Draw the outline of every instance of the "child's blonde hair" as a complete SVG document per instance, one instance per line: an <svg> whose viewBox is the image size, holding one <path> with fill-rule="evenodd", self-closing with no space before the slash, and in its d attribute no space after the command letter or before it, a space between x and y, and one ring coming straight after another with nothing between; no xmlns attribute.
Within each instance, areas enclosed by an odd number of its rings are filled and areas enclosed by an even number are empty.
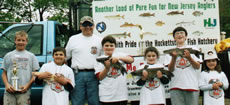
<svg viewBox="0 0 230 105"><path fill-rule="evenodd" d="M18 31L17 33L16 31L15 38L16 41L17 36L21 36L26 37L26 38L28 42L28 34L24 31Z"/></svg>

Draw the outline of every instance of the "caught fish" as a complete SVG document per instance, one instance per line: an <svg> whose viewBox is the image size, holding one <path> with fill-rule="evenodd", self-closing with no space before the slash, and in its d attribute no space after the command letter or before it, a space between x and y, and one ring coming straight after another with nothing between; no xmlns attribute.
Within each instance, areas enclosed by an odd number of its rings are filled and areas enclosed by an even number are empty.
<svg viewBox="0 0 230 105"><path fill-rule="evenodd" d="M168 79L171 80L171 77L175 76L173 75L174 74L169 71L167 70L164 70L163 66L162 68L148 68L148 65L145 65L143 69L137 70L135 72L131 72L132 75L135 76L143 76L143 72L142 74L143 70L145 70L149 73L148 74L147 80L153 80L156 76L157 78L157 71L161 71L163 75L164 74L167 75Z"/></svg>
<svg viewBox="0 0 230 105"><path fill-rule="evenodd" d="M172 11L166 14L170 16L177 15L184 15L184 11L178 12L180 11Z"/></svg>
<svg viewBox="0 0 230 105"><path fill-rule="evenodd" d="M140 37L142 40L144 36L147 35L158 35L156 33L148 32L143 32L141 29Z"/></svg>
<svg viewBox="0 0 230 105"><path fill-rule="evenodd" d="M163 26L165 23L162 21L157 21L155 24L158 26Z"/></svg>
<svg viewBox="0 0 230 105"><path fill-rule="evenodd" d="M123 76L125 72L127 75L127 72L125 68L123 66L119 61L114 64L112 63L112 59L109 59L112 57L110 56L103 56L105 57L100 57L96 58L97 61L105 65L104 63L106 60L110 60L110 68L111 67L121 71L121 72Z"/></svg>
<svg viewBox="0 0 230 105"><path fill-rule="evenodd" d="M123 24L119 26L122 27L137 27L141 30L142 30L142 26L138 24L134 24L126 22Z"/></svg>
<svg viewBox="0 0 230 105"><path fill-rule="evenodd" d="M194 11L192 14L197 17L198 16L204 15L203 14L203 12L198 11Z"/></svg>
<svg viewBox="0 0 230 105"><path fill-rule="evenodd" d="M138 16L147 17L153 16L154 18L155 14L156 13L152 13L152 15L149 11L148 13L143 13Z"/></svg>
<svg viewBox="0 0 230 105"><path fill-rule="evenodd" d="M197 31L193 32L192 34L199 36L202 34L203 34L203 32Z"/></svg>
<svg viewBox="0 0 230 105"><path fill-rule="evenodd" d="M113 36L111 37L119 38L120 40L121 37L128 38L126 37L131 37L131 33L129 33L123 32L125 33L112 34L107 35L109 36Z"/></svg>
<svg viewBox="0 0 230 105"><path fill-rule="evenodd" d="M42 80L44 81L48 84L49 84L53 83L54 79L55 81L56 75L52 74L51 78L46 78ZM32 73L34 76L38 76L46 72L34 72Z"/></svg>
<svg viewBox="0 0 230 105"><path fill-rule="evenodd" d="M185 22L183 21L175 24L181 26L191 25L195 25L195 20L194 20L190 22Z"/></svg>
<svg viewBox="0 0 230 105"><path fill-rule="evenodd" d="M196 54L194 55L199 54L200 54L200 51L192 49L193 48L172 48L174 49L164 50L163 53L168 54L173 53L171 52L176 51L177 55L177 56L181 56L181 58L184 54L184 51L187 50L192 54Z"/></svg>
<svg viewBox="0 0 230 105"><path fill-rule="evenodd" d="M124 19L124 15L122 15L118 14L118 15L105 16L104 17L108 19Z"/></svg>

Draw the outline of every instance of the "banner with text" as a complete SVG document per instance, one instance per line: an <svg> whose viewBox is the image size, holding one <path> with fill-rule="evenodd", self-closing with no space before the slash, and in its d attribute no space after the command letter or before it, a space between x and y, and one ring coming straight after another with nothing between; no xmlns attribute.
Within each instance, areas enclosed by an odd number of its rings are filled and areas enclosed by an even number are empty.
<svg viewBox="0 0 230 105"><path fill-rule="evenodd" d="M95 28L94 33L98 35L103 37L109 35L114 36L117 40L117 50L128 53L128 54L137 56L143 54L145 48L151 46L155 46L162 53L162 51L170 48L175 47L175 42L172 35L172 31L177 27L181 26L187 29L188 32L187 45L197 46L203 52L214 49L214 45L220 41L219 13L218 6L218 0L162 0L110 0L106 1L93 1L93 16L95 23Z"/></svg>

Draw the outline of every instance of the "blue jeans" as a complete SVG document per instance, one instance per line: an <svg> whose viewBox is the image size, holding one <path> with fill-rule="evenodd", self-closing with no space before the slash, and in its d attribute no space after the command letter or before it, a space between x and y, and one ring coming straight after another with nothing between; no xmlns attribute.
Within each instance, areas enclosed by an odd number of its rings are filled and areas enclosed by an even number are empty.
<svg viewBox="0 0 230 105"><path fill-rule="evenodd" d="M77 73L75 73L75 87L71 93L71 95L72 105L85 105L86 98L88 101L88 105L99 105L99 101L98 86L98 78L97 80L95 73L94 75L94 71L81 71Z"/></svg>

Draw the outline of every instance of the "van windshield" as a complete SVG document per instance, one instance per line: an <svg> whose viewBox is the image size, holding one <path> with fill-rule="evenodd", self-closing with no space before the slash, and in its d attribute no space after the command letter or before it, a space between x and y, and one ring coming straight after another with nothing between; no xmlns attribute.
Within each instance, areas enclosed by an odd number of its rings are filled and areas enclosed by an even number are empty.
<svg viewBox="0 0 230 105"><path fill-rule="evenodd" d="M23 30L28 33L28 40L29 38L28 44L26 48L29 51L35 54L36 55L41 55L42 49L42 38L43 34L42 25L34 25L30 24L32 25L25 25L17 27L15 27L9 30L0 37L0 47L1 51L0 53L0 57L4 57L4 56L6 53L15 49L14 38L15 38L15 34L17 31L21 31Z"/></svg>

